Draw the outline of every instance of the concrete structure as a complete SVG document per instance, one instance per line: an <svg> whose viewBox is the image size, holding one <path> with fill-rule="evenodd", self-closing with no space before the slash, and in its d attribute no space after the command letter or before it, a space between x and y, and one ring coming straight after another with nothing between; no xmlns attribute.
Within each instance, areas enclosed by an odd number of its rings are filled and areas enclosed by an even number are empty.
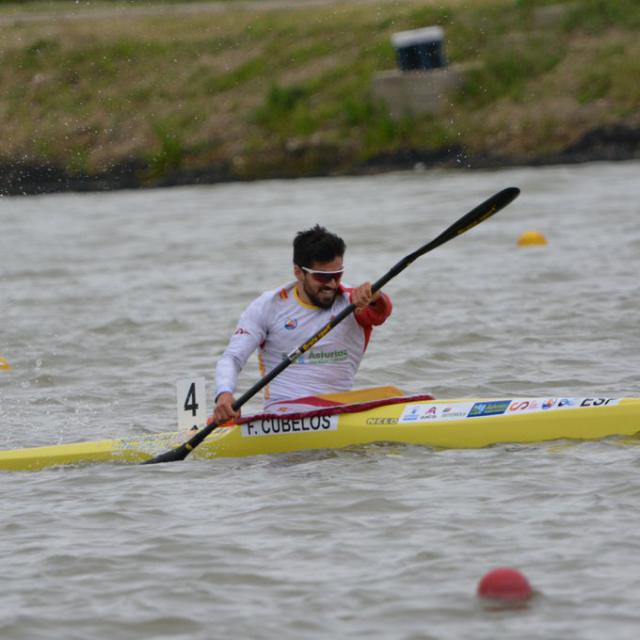
<svg viewBox="0 0 640 640"><path fill-rule="evenodd" d="M404 72L397 70L384 71L375 75L372 86L372 91L374 99L383 101L387 104L391 117L396 119L409 115L437 114L447 106L451 94L461 85L463 78L462 68L455 66L427 71L418 71Z"/></svg>

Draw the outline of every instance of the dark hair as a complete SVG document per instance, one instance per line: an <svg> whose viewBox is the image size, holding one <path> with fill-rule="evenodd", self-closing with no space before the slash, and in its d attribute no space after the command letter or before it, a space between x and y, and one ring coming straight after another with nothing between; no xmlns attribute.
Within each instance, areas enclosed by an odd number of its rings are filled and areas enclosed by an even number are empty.
<svg viewBox="0 0 640 640"><path fill-rule="evenodd" d="M310 229L298 232L295 237L293 243L293 261L296 265L301 266L309 267L315 262L328 262L337 257L341 257L344 255L346 248L345 242L338 236L317 224Z"/></svg>

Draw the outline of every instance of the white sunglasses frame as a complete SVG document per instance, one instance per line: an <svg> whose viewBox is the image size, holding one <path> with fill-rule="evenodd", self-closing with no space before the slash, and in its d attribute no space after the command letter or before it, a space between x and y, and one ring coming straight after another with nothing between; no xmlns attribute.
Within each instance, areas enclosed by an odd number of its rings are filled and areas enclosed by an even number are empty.
<svg viewBox="0 0 640 640"><path fill-rule="evenodd" d="M337 270L326 271L310 269L310 268L304 266L300 266L300 268L303 272L307 273L312 276L317 274L318 275L326 277L330 275L334 276L330 279L335 279L339 280L344 273L344 268Z"/></svg>

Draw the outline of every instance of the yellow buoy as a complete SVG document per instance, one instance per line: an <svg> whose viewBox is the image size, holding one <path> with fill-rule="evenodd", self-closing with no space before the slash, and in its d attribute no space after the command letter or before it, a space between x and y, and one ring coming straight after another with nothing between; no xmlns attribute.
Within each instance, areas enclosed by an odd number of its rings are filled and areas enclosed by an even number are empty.
<svg viewBox="0 0 640 640"><path fill-rule="evenodd" d="M5 358L1 357L0 358L0 370L10 370L11 368L10 364L9 363Z"/></svg>
<svg viewBox="0 0 640 640"><path fill-rule="evenodd" d="M518 246L536 246L546 245L547 241L544 235L537 231L531 231L526 231L521 234L517 242Z"/></svg>

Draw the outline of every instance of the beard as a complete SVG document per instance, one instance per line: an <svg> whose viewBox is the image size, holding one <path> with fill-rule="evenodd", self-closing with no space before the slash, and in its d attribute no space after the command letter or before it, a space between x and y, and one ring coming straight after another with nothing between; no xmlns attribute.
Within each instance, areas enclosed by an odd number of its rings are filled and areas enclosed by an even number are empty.
<svg viewBox="0 0 640 640"><path fill-rule="evenodd" d="M310 290L305 281L303 285L305 293L309 299L314 305L323 309L330 309L333 305L339 292L339 289L334 289L330 287L322 287L317 291Z"/></svg>

